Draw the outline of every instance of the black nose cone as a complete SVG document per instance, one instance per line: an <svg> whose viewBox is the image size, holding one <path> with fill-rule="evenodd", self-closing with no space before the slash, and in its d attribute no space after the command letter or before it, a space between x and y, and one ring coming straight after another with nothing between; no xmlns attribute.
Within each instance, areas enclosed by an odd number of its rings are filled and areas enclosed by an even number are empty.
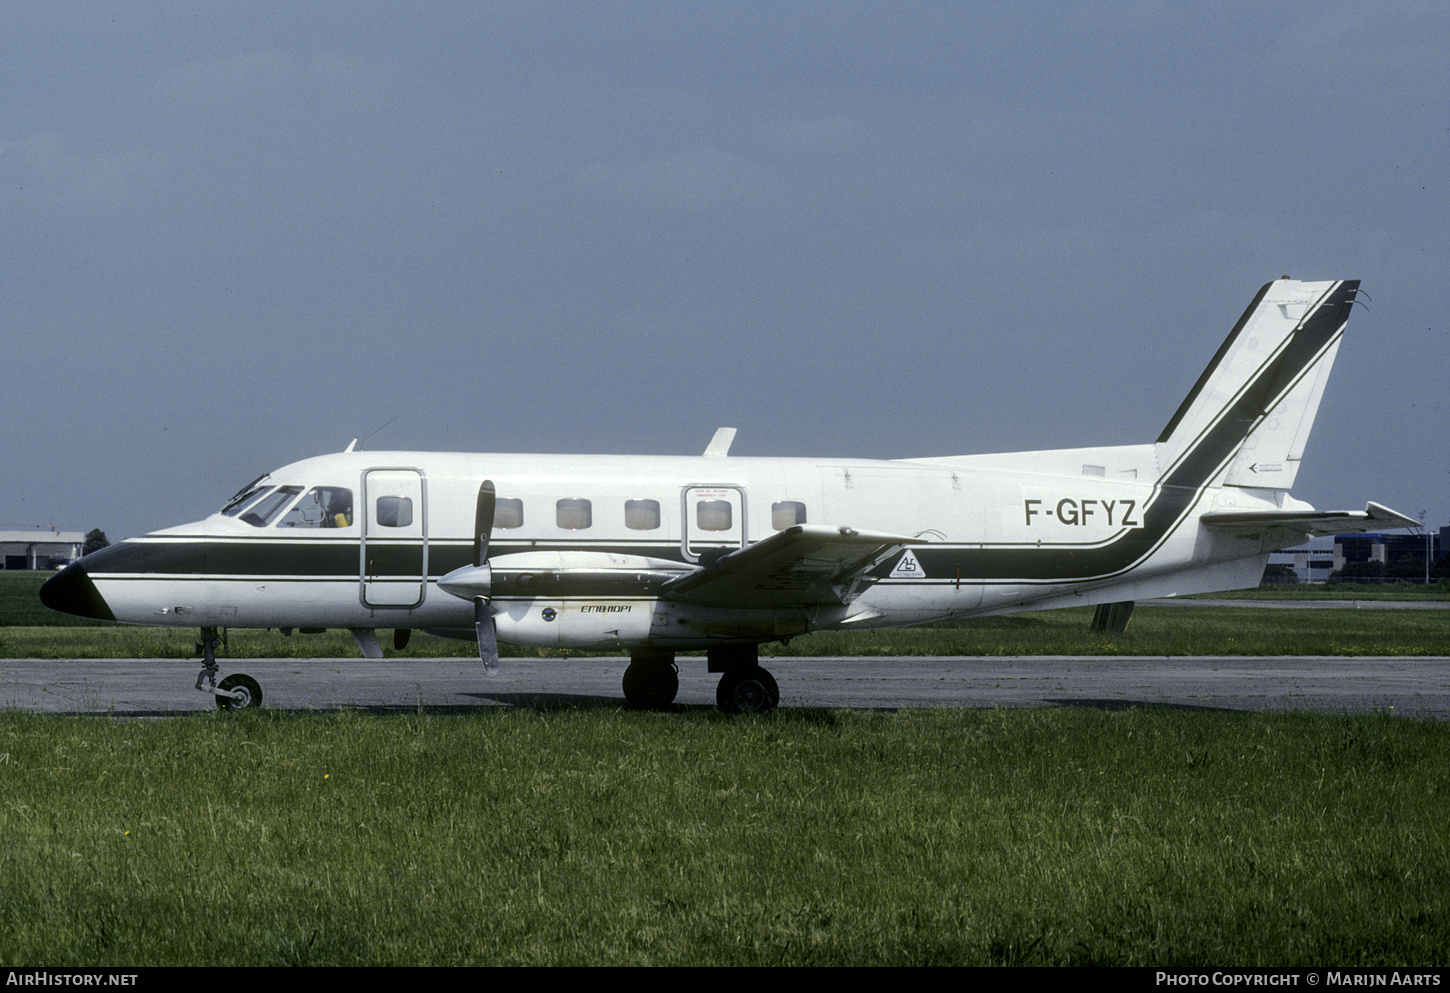
<svg viewBox="0 0 1450 993"><path fill-rule="evenodd" d="M115 622L114 615L85 570L79 563L72 563L42 585L39 595L43 604L51 609L70 615Z"/></svg>

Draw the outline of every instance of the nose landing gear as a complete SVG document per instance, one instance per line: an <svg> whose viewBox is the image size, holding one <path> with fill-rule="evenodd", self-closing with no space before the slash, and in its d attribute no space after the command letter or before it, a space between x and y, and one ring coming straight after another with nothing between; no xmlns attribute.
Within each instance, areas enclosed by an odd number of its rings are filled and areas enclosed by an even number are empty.
<svg viewBox="0 0 1450 993"><path fill-rule="evenodd" d="M227 676L218 683L216 676L219 670L216 660L216 649L220 641L216 628L201 628L203 659L202 668L198 675L195 687L198 691L214 694L218 710L259 708L262 703L262 691L257 681L248 675L238 673Z"/></svg>

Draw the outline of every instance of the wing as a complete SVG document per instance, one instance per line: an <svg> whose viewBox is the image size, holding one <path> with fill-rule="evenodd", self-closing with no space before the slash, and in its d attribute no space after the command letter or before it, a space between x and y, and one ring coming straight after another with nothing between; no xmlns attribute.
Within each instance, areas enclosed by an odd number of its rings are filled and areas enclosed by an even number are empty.
<svg viewBox="0 0 1450 993"><path fill-rule="evenodd" d="M848 604L877 579L867 574L878 564L912 544L925 543L917 538L816 525L796 525L751 545L725 555L703 568L665 583L659 594L662 598L700 605L743 607L766 607L811 604Z"/></svg>
<svg viewBox="0 0 1450 993"><path fill-rule="evenodd" d="M1246 537L1283 531L1286 548L1301 543L1309 537L1378 531L1418 526L1418 522L1381 505L1369 501L1364 511L1296 512L1264 511L1232 512L1210 512L1202 515L1201 522L1209 528Z"/></svg>

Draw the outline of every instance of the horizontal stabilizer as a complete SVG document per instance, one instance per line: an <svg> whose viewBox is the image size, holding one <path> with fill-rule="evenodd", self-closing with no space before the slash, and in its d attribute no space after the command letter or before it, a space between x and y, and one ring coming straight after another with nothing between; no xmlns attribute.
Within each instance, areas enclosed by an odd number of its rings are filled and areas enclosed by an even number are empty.
<svg viewBox="0 0 1450 993"><path fill-rule="evenodd" d="M667 582L660 591L661 598L695 604L729 607L772 607L811 604L848 604L874 581L867 573L886 558L922 540L903 536L816 525L797 525L720 558L709 566Z"/></svg>
<svg viewBox="0 0 1450 993"><path fill-rule="evenodd" d="M1369 502L1365 511L1290 512L1276 511L1212 512L1203 514L1200 521L1211 529L1246 536L1279 529L1300 533L1310 537L1369 532L1419 526L1417 521L1376 503Z"/></svg>

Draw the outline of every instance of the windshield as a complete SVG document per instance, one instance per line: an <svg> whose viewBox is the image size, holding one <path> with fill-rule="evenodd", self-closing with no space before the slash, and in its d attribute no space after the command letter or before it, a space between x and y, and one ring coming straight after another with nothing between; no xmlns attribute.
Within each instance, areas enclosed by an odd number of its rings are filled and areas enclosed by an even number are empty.
<svg viewBox="0 0 1450 993"><path fill-rule="evenodd" d="M241 520L255 527L264 527L271 523L302 490L302 486L283 486L272 491L256 502L246 512L241 514Z"/></svg>
<svg viewBox="0 0 1450 993"><path fill-rule="evenodd" d="M221 508L220 513L230 516L236 516L245 506L253 501L256 497L270 489L272 487L260 485L264 479L268 478L269 474L263 474L242 488L228 500L226 504Z"/></svg>

